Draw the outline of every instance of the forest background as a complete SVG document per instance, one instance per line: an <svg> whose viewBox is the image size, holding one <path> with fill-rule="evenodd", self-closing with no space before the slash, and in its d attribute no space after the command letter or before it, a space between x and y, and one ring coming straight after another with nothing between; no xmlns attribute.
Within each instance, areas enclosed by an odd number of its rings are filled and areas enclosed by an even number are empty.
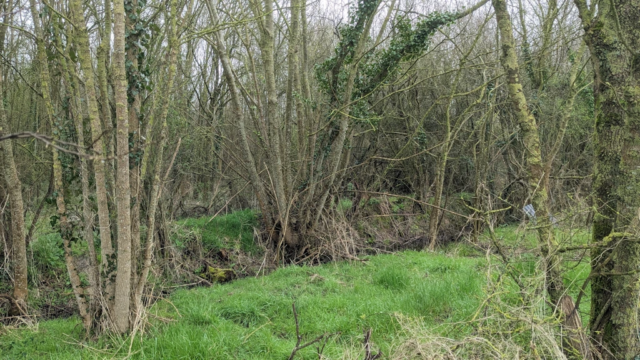
<svg viewBox="0 0 640 360"><path fill-rule="evenodd" d="M87 337L115 334L133 336L147 323L146 310L175 284L220 282L288 265L317 265L339 260L360 261L362 256L408 249L435 251L456 242L496 261L494 275L487 275L484 306L502 290L518 296L506 301L512 311L528 309L540 315L548 335L541 350L535 330L509 335L506 347L537 357L540 352L573 358L631 359L640 354L638 328L640 247L638 243L640 142L639 79L640 3L636 0L512 1L498 0L463 3L361 0L346 4L315 2L152 0L5 0L0 6L0 175L0 235L2 239L2 298L8 323L32 323L40 310L41 287L69 291ZM524 235L514 244L495 234L500 226L520 223ZM227 219L243 219L254 233L225 236ZM589 269L578 285L568 274L581 263ZM592 234L575 239L575 229ZM578 310L588 300L588 316ZM493 332L488 343L499 342Z"/></svg>

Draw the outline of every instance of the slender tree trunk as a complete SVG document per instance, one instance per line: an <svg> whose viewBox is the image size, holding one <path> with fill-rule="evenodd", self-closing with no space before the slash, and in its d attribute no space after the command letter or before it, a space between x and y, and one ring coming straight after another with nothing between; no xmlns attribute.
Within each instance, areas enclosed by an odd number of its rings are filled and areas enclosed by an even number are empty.
<svg viewBox="0 0 640 360"><path fill-rule="evenodd" d="M11 140L0 142L0 149L2 152L3 161L2 163L3 167L2 172L8 188L8 195L10 204L11 220L11 234L12 254L11 259L14 283L13 295L15 302L16 308L12 309L12 315L26 315L28 290L27 258L25 236L24 208L22 194L22 186L18 174L14 158L13 149ZM9 129L3 103L3 66L0 64L0 136L6 135L9 131ZM5 32L0 29L0 54L2 54L4 37Z"/></svg>
<svg viewBox="0 0 640 360"><path fill-rule="evenodd" d="M91 58L88 35L81 0L72 0L71 4L75 25L75 40L77 44L77 51L85 87L85 93L89 120L91 127L93 150L99 154L105 154L105 148L103 142L103 132L100 120L95 86L96 87ZM115 275L116 267L111 231L106 183L105 166L103 159L99 158L93 161L93 165L95 176L96 195L99 230L101 245L102 274L104 290L104 297L107 303L107 311L110 312L113 305L113 299L115 291L115 286L113 279Z"/></svg>
<svg viewBox="0 0 640 360"><path fill-rule="evenodd" d="M213 34L214 40L214 46L218 52L231 97L231 103L232 109L240 134L240 139L241 145L248 168L250 183L254 187L259 205L265 216L268 220L272 220L272 215L269 211L266 193L258 172L255 159L250 149L248 134L246 128L245 119L241 101L241 96L236 79L233 72L229 55L223 40L222 34L219 31ZM219 24L220 22L215 4L211 0L207 0L206 5L212 19L215 24Z"/></svg>
<svg viewBox="0 0 640 360"><path fill-rule="evenodd" d="M0 143L2 174L7 185L11 216L11 237L9 241L11 245L11 255L14 284L13 296L15 301L14 307L11 311L12 315L25 315L27 310L28 283L24 209L22 194L22 185L19 178L13 152L11 140ZM7 116L4 106L4 66L0 63L0 136L10 133ZM0 6L0 13L4 13L4 24L8 23L9 18L7 14L13 7L13 1L9 1ZM4 55L6 30L8 26L0 26L0 55Z"/></svg>
<svg viewBox="0 0 640 360"><path fill-rule="evenodd" d="M117 270L115 288L115 299L113 311L114 322L116 326L116 332L125 333L129 328L131 281L131 202L129 156L129 125L127 101L127 83L125 61L125 21L124 0L114 0L114 31L113 74L116 111L117 132L116 139L116 155L117 159L116 188L117 218L118 229L117 234Z"/></svg>
<svg viewBox="0 0 640 360"><path fill-rule="evenodd" d="M558 133L552 146L547 155L544 173L544 180L545 188L550 189L550 175L554 161L562 145L570 119L573 113L573 105L578 91L576 82L578 73L582 67L582 58L584 53L585 47L583 42L575 57L575 60L571 67L569 78L569 93L563 107Z"/></svg>
<svg viewBox="0 0 640 360"><path fill-rule="evenodd" d="M429 250L433 251L435 249L439 227L439 222L441 211L440 211L444 182L448 153L448 142L447 140L444 146L443 144L443 151L438 162L435 175L435 187L433 205L430 210L429 223Z"/></svg>
<svg viewBox="0 0 640 360"><path fill-rule="evenodd" d="M147 233L144 254L142 260L142 270L134 289L134 308L137 313L142 307L142 298L152 262L155 230L156 211L161 194L162 182L160 178L164 149L167 139L167 118L169 107L170 94L174 84L177 65L177 54L179 46L177 35L177 0L171 0L170 7L170 18L168 21L170 25L169 42L169 48L167 54L167 60L168 70L165 79L160 87L163 90L159 97L157 104L160 104L160 109L158 117L162 124L160 140L157 146L157 152L151 182L152 185L147 213ZM142 164L142 169L146 169L147 164ZM140 177L144 180L144 172ZM153 121L148 121L152 125ZM154 101L154 110L156 105Z"/></svg>
<svg viewBox="0 0 640 360"><path fill-rule="evenodd" d="M107 160L105 168L106 184L107 191L113 191L114 186L113 182L115 174L114 130L110 104L108 71L110 64L112 13L111 8L112 0L104 0L104 26L103 37L97 51L97 70L101 101L101 118L103 125Z"/></svg>
<svg viewBox="0 0 640 360"><path fill-rule="evenodd" d="M139 152L141 147L140 130L140 121L141 99L140 93L142 89L138 58L138 47L134 42L140 40L136 35L135 28L140 22L137 14L140 9L140 6L137 0L127 0L127 4L130 5L131 9L125 18L125 28L128 33L126 51L126 61L128 65L128 98L129 106L128 110L129 122L129 135L132 146L130 146L134 152ZM131 212L131 283L134 287L137 282L138 272L137 266L140 254L140 203L142 195L141 191L140 164L141 159L135 155L130 163L130 183L131 199L132 203ZM132 306L135 306L135 291L132 291ZM162 91L167 91L167 89L162 89Z"/></svg>
<svg viewBox="0 0 640 360"><path fill-rule="evenodd" d="M58 149L52 148L52 156L54 180L54 190L56 194L57 218L63 243L65 261L70 281L78 306L81 317L86 330L90 329L92 321L89 315L87 299L78 274L74 262L70 247L70 240L73 236L73 226L68 222L64 191L62 165L59 158ZM39 68L40 86L48 120L52 129L56 129L57 125L54 121L54 111L50 95L50 86L51 80L48 67L47 55L44 43L41 21L35 0L30 0L30 7L36 40L36 49ZM54 131L54 141L58 139L57 131Z"/></svg>
<svg viewBox="0 0 640 360"><path fill-rule="evenodd" d="M549 218L547 192L544 182L544 169L540 149L540 143L536 121L529 109L520 81L519 68L512 31L512 25L505 0L492 0L498 24L501 40L500 46L502 51L501 61L506 74L509 97L519 125L525 152L527 179L532 204L536 210L537 218L538 237L546 260L546 276L547 290L552 301L559 309L564 331L568 332L565 341L565 354L570 357L576 357L576 352L583 358L591 358L588 342L582 328L579 314L576 310L572 299L567 293L562 280L561 258L553 252L558 247Z"/></svg>
<svg viewBox="0 0 640 360"><path fill-rule="evenodd" d="M90 283L89 293L90 297L88 311L92 320L96 321L97 311L101 297L101 285L99 267L96 260L98 259L95 247L93 231L93 214L91 209L88 166L86 158L79 157L82 193L83 221L83 235L88 246L90 267L87 275ZM67 92L70 99L69 111L74 122L78 142L80 146L85 146L83 119L82 118L81 94L79 84L76 83L75 78L76 73L74 68L68 64L65 58L61 57L60 62L64 72L64 79L66 83ZM56 45L60 48L64 48L58 32L54 26L54 30Z"/></svg>
<svg viewBox="0 0 640 360"><path fill-rule="evenodd" d="M299 31L300 9L299 0L291 0L288 47L288 73L286 95L285 124L287 131L284 138L285 142L285 160L286 187L288 196L292 196L293 176L293 165L298 159L298 164L301 165L301 154L303 154L302 146L302 116L298 113L302 111L300 99L299 72L298 73L299 61L298 55L299 49ZM291 154L292 147L288 143L293 143L292 135L294 111L296 112L297 122L297 129L298 151L295 157Z"/></svg>
<svg viewBox="0 0 640 360"><path fill-rule="evenodd" d="M282 123L277 113L278 105L275 68L275 31L273 15L273 0L264 0L264 11L257 10L256 13L260 16L264 17L260 30L260 45L261 53L264 69L266 88L267 112L266 110L269 136L272 152L270 155L271 165L269 170L274 189L276 206L278 210L277 219L274 219L276 223L284 221L287 215L288 201L287 193L285 187L285 176L284 161L288 161L288 159L282 160L285 155L283 150L288 139L283 139L281 132ZM283 231L289 225L284 223L280 223ZM260 7L257 3L256 9Z"/></svg>
<svg viewBox="0 0 640 360"><path fill-rule="evenodd" d="M349 115L350 109L349 105L341 109L341 114L338 121L338 134L331 147L331 151L327 160L326 169L328 173L328 179L315 209L313 221L310 227L311 229L315 228L320 219L323 210L330 192L332 186L335 182L338 175L338 171L348 133L350 129L349 124L350 119ZM365 43L369 36L370 31L375 15L380 4L380 1L375 1L368 5L371 6L370 13L366 19L364 25L354 49L353 56L354 59L360 59L364 51ZM352 101L351 96L353 90L358 68L358 62L348 65L345 69L348 75L348 79L345 86L344 98L339 100L343 104L348 104Z"/></svg>

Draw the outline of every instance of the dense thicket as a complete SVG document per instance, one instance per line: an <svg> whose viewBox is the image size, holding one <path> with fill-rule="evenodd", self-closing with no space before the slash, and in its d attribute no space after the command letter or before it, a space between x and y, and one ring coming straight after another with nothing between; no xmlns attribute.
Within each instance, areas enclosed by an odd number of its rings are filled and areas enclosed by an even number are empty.
<svg viewBox="0 0 640 360"><path fill-rule="evenodd" d="M0 233L4 266L2 280L12 284L11 314L24 316L28 311L27 249L38 223L48 221L60 233L68 275L86 331L129 331L139 319L150 273L161 274L153 259L167 256L154 245L167 239L166 224L178 218L251 208L260 214L260 241L274 264L326 261L367 251L365 242L350 241L337 252L332 237L347 228L370 238L369 215L388 216L389 197L405 199L399 215L406 225L393 227L394 238L416 237L411 246L434 249L438 244L467 236L475 242L486 227L527 218L538 231L550 302L562 310L558 316L568 333L567 355L591 358L583 326L573 318L574 305L562 286L562 248L551 231L558 220L593 226L591 334L597 355L631 359L640 352L636 320L638 306L637 185L638 103L637 1L559 2L553 0L528 2L482 1L466 9L449 4L368 0L346 3L256 0L224 1L169 0L41 1L7 0L0 3L0 175ZM524 206L532 204L537 216L525 215Z"/></svg>

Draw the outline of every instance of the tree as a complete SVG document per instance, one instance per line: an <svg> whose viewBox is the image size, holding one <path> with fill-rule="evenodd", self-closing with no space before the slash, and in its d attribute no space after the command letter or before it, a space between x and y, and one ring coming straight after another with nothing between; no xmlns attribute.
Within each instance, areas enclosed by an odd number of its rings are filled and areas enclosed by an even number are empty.
<svg viewBox="0 0 640 360"><path fill-rule="evenodd" d="M14 280L13 299L11 311L12 315L26 315L28 290L27 276L27 258L25 232L24 207L22 192L22 184L19 178L15 162L12 141L5 141L0 143L0 166L4 180L7 184L11 216L12 267ZM0 63L0 138L10 132L4 107L4 74L4 66ZM8 24L8 13L12 6L12 0L0 6L0 13L5 13L3 23ZM7 25L0 25L0 54L4 54L4 45Z"/></svg>
<svg viewBox="0 0 640 360"><path fill-rule="evenodd" d="M391 37L386 48L380 40L385 28L374 30L373 23L380 6L378 0L362 1L353 8L348 25L340 27L341 38L332 56L315 67L319 90L312 95L306 76L306 56L298 57L300 50L299 37L305 38L306 4L293 1L288 18L278 18L287 22L287 73L276 67L276 28L272 1L250 1L250 8L256 20L261 66L255 67L253 50L240 29L234 29L246 48L249 73L244 77L237 74L231 63L230 47L225 42L226 34L216 28L211 38L204 38L218 51L231 97L231 107L238 125L243 163L256 196L271 243L279 258L305 256L304 252L315 248L314 234L338 187L342 186L352 155L351 148L356 124L370 121L377 116L372 106L374 95L396 76L402 62L417 59L429 46L430 37L440 28L471 13L487 2L482 2L468 10L455 13L432 13L413 26L408 18L396 18L399 31ZM215 27L222 23L214 3L206 3ZM278 78L287 78L282 110L277 84ZM373 31L378 31L378 41L372 42ZM264 79L264 87L258 86L258 79ZM299 20L304 24L300 35ZM253 127L247 124L249 119L253 120Z"/></svg>
<svg viewBox="0 0 640 360"><path fill-rule="evenodd" d="M505 0L492 0L500 34L501 56L501 62L505 72L509 96L520 130L526 154L527 182L532 203L537 215L537 225L538 239L541 245L546 264L546 286L552 303L558 307L563 326L567 332L565 353L569 356L574 356L578 355L582 358L591 358L588 342L583 333L581 321L574 304L573 300L566 292L563 280L560 256L555 252L558 246L549 217L547 188L545 182L545 166L542 160L539 135L537 123L528 105L520 80L519 67L512 30L512 24Z"/></svg>
<svg viewBox="0 0 640 360"><path fill-rule="evenodd" d="M589 48L594 71L595 119L595 157L593 205L595 212L592 234L592 241L595 246L591 253L592 278L591 282L592 296L590 324L594 344L604 358L617 359L631 359L640 354L640 341L637 336L638 297L640 293L640 276L637 271L637 265L640 261L640 244L636 241L640 232L638 220L640 177L636 172L640 161L637 148L640 143L640 91L638 57L640 26L637 20L640 13L640 4L636 1L606 1L598 5L598 9L593 5L581 0L575 0L584 31L584 38Z"/></svg>

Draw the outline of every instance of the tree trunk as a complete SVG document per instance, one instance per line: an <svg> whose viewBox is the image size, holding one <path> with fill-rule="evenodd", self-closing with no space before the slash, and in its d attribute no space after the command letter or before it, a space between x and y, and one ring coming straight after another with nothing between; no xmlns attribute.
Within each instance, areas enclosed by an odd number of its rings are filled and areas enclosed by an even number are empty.
<svg viewBox="0 0 640 360"><path fill-rule="evenodd" d="M82 193L83 225L83 236L88 246L90 268L88 274L90 286L88 293L90 297L88 311L93 322L92 326L93 328L97 319L99 305L101 298L101 286L99 266L97 263L97 257L94 240L93 227L93 216L90 199L89 178L89 171L86 158L79 157ZM73 121L76 129L76 133L79 145L85 147L83 118L82 117L81 94L79 86L75 80L76 73L74 68L68 64L65 58L61 57L60 62L64 72L64 78L70 103L69 109L70 117ZM55 40L58 47L63 48L62 41L56 28L54 27Z"/></svg>
<svg viewBox="0 0 640 360"><path fill-rule="evenodd" d="M563 283L560 257L554 253L558 247L549 218L547 192L544 182L544 169L540 149L540 143L536 121L529 109L519 77L519 69L512 30L512 25L505 0L492 0L496 16L501 39L501 62L505 71L509 96L519 125L525 152L527 180L531 201L538 215L537 219L538 237L546 262L546 276L547 290L552 301L559 309L563 329L566 333L564 351L567 356L572 358L576 357L576 352L583 358L592 358L586 337L583 332L579 315L570 296L566 295L566 290Z"/></svg>
<svg viewBox="0 0 640 360"><path fill-rule="evenodd" d="M116 178L117 228L117 270L115 284L115 298L113 312L113 318L117 333L124 333L129 330L130 318L131 268L131 202L129 156L129 125L127 101L127 83L125 61L125 21L124 0L114 0L114 31L113 74L116 111L116 121L117 125L116 146L117 167Z"/></svg>
<svg viewBox="0 0 640 360"><path fill-rule="evenodd" d="M162 179L160 178L163 160L164 149L167 139L167 118L169 107L169 96L173 87L175 79L178 47L177 30L177 0L172 0L170 4L171 9L169 22L170 26L170 32L168 36L169 47L167 55L167 60L168 70L166 76L162 82L160 88L164 90L159 95L159 99L157 103L160 107L158 117L162 124L160 138L157 148L157 152L151 182L151 190L147 214L147 233L144 253L142 259L142 269L134 289L134 313L137 314L143 306L142 301L142 297L152 262L155 232L156 212L162 188ZM146 170L147 164L143 163L141 168ZM153 125L153 120L150 119L148 126ZM141 178L143 181L145 175L143 171ZM146 151L151 151L147 147ZM154 110L156 104L154 101Z"/></svg>
<svg viewBox="0 0 640 360"><path fill-rule="evenodd" d="M26 315L28 290L27 258L25 236L24 208L22 194L22 185L19 178L14 158L13 149L11 140L0 142L0 150L2 151L3 163L2 173L8 188L8 196L10 205L11 219L11 234L12 254L11 259L14 284L13 295L15 302L14 307L11 311L12 315ZM2 97L3 91L3 66L0 65L0 136L6 135L9 131L4 104ZM4 46L3 45L5 32L0 27L0 54L2 54Z"/></svg>
<svg viewBox="0 0 640 360"><path fill-rule="evenodd" d="M218 31L213 36L214 38L213 45L218 52L231 97L231 103L233 114L239 129L241 146L249 172L249 179L251 184L254 188L259 205L264 217L269 220L272 216L269 212L266 193L258 172L256 162L250 147L241 100L241 96L236 79L233 72L230 58L223 40L222 34ZM219 24L218 14L215 5L211 0L207 0L206 4L211 17L215 24ZM268 222L267 227L270 227Z"/></svg>
<svg viewBox="0 0 640 360"><path fill-rule="evenodd" d="M130 147L136 154L141 151L140 125L141 115L141 98L140 94L143 86L139 68L138 55L139 54L138 47L135 42L140 41L135 28L140 24L140 20L136 14L141 8L137 0L127 0L127 4L131 6L130 15L125 16L125 28L127 32L126 61L128 65L128 95L127 99L129 104L128 112L129 120L129 135L131 143ZM138 272L138 262L140 254L140 204L142 196L141 188L140 163L141 159L137 156L133 156L130 160L130 187L132 204L131 211L131 283L134 287L137 282ZM132 288L132 306L135 306L135 292ZM168 89L162 89L162 91L168 91Z"/></svg>
<svg viewBox="0 0 640 360"><path fill-rule="evenodd" d="M54 185L54 190L56 194L57 218L60 230L59 232L62 238L65 261L70 281L84 326L87 332L90 327L92 322L88 310L88 303L71 253L70 244L73 233L73 225L68 222L65 199L62 166L57 149L51 148L52 154ZM39 67L39 74L41 91L45 107L47 118L52 129L56 129L57 125L54 121L54 110L50 95L50 87L51 81L43 35L41 21L35 0L30 0L30 7L35 34L37 58ZM58 132L54 130L54 141L58 140Z"/></svg>
<svg viewBox="0 0 640 360"><path fill-rule="evenodd" d="M433 204L430 210L429 221L429 250L434 252L437 241L439 219L441 211L440 211L443 188L444 188L444 177L446 168L448 151L448 140L443 146L443 150L437 165L435 177L435 188Z"/></svg>
<svg viewBox="0 0 640 360"><path fill-rule="evenodd" d="M70 5L73 12L75 27L75 40L78 46L77 51L85 87L86 102L89 120L91 127L93 150L97 153L105 155L105 149L102 138L103 129L100 122L93 70L87 29L81 0L73 0ZM115 275L116 267L111 232L111 225L109 213L105 172L105 162L100 157L93 161L95 179L97 208L101 250L102 274L104 290L104 298L107 304L107 312L111 311L115 289L113 279Z"/></svg>
<svg viewBox="0 0 640 360"><path fill-rule="evenodd" d="M640 3L634 0L606 1L598 6L598 15L593 13L585 0L574 0L585 32L584 38L589 48L594 71L594 86L596 121L595 132L594 207L596 211L594 218L592 237L593 243L602 245L592 249L591 313L590 324L595 346L605 359L632 359L640 355L640 341L637 335L637 321L640 291L640 279L637 269L640 259L640 244L636 241L626 241L630 238L637 238L640 233L638 223L640 179L637 169L640 164L640 72L637 49L640 44L640 22ZM611 273L621 274L612 277Z"/></svg>

